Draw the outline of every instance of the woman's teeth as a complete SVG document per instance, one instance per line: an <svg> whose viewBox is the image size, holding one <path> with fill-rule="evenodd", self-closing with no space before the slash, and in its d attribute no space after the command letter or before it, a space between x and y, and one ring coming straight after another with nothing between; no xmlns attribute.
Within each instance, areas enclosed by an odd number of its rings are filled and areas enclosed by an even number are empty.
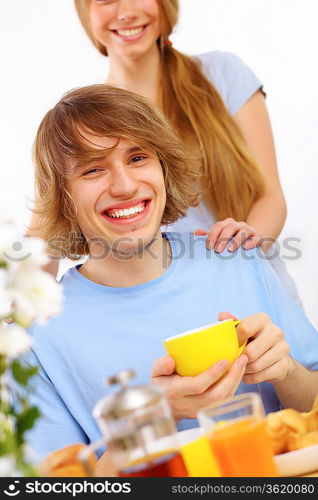
<svg viewBox="0 0 318 500"><path fill-rule="evenodd" d="M140 27L138 28L122 30L117 30L117 33L122 36L129 37L134 36L142 32L144 28L145 27Z"/></svg>
<svg viewBox="0 0 318 500"><path fill-rule="evenodd" d="M106 211L106 215L113 218L127 218L133 216L137 213L142 213L145 207L145 204L142 205L138 205L134 207L127 208L118 210Z"/></svg>

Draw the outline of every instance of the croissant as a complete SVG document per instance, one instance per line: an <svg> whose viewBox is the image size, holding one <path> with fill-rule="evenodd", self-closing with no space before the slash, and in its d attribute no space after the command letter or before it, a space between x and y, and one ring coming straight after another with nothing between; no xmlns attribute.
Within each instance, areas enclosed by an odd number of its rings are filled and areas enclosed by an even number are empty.
<svg viewBox="0 0 318 500"><path fill-rule="evenodd" d="M272 446L274 454L279 454L284 452L286 448L288 435L288 430L286 426L279 416L279 412L273 413L268 414L265 421L266 423L266 428L267 432L271 439Z"/></svg>
<svg viewBox="0 0 318 500"><path fill-rule="evenodd" d="M300 413L293 409L284 409L286 410L282 410L278 413L280 418L287 427L289 429L297 433L302 434L306 432L307 430L307 426L305 417Z"/></svg>
<svg viewBox="0 0 318 500"><path fill-rule="evenodd" d="M292 451L309 446L314 444L318 444L318 394L313 404L311 411L301 413L293 409L286 409L273 413L269 413L265 418L266 432L270 438L274 454L280 454L286 452Z"/></svg>
<svg viewBox="0 0 318 500"><path fill-rule="evenodd" d="M79 452L87 446L80 443L76 443L59 449L50 453L41 463L39 468L41 474L45 477L87 477L88 473L80 461L78 457ZM96 463L96 457L92 452L88 458L90 470L94 470Z"/></svg>
<svg viewBox="0 0 318 500"><path fill-rule="evenodd" d="M310 432L302 436L299 436L298 441L298 448L302 448L313 445L314 444L318 444L318 431L313 431L315 432Z"/></svg>

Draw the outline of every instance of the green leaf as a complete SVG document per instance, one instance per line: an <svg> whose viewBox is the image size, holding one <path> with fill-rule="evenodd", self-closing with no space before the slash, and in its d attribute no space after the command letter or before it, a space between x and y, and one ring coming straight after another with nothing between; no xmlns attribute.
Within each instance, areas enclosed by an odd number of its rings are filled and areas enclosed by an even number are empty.
<svg viewBox="0 0 318 500"><path fill-rule="evenodd" d="M9 428L5 428L1 430L0 441L0 458L2 454L3 455L13 453L15 452L17 444L16 441L16 437L13 430Z"/></svg>
<svg viewBox="0 0 318 500"><path fill-rule="evenodd" d="M0 355L0 376L4 373L7 367L6 357L2 355Z"/></svg>
<svg viewBox="0 0 318 500"><path fill-rule="evenodd" d="M27 384L30 378L35 375L38 371L38 367L34 366L26 366L22 364L19 360L14 360L11 365L11 368L14 379L19 383L24 386L27 386Z"/></svg>
<svg viewBox="0 0 318 500"><path fill-rule="evenodd" d="M17 416L16 421L16 425L17 431L21 439L25 431L32 429L36 420L39 418L41 414L38 408L34 406L33 406L26 409L18 415Z"/></svg>

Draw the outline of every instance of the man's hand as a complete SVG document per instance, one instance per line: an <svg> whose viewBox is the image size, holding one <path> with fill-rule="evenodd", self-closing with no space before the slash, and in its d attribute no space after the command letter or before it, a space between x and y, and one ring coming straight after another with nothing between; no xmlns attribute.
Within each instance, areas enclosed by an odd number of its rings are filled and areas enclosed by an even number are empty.
<svg viewBox="0 0 318 500"><path fill-rule="evenodd" d="M249 340L243 352L248 357L248 361L243 378L243 382L247 384L256 384L262 382L269 382L273 383L282 381L286 378L293 364L293 361L289 353L289 344L285 341L283 331L273 323L267 314L263 313L258 313L242 320L236 328L240 346L245 340ZM218 318L221 321L229 318L238 319L231 314L226 312L221 312Z"/></svg>
<svg viewBox="0 0 318 500"><path fill-rule="evenodd" d="M248 359L246 355L241 355L232 365L226 374L225 373L229 364L226 360L220 361L204 372L194 377L184 377L180 376L175 373L175 363L173 358L167 355L154 361L152 366L151 375L152 382L160 385L165 389L173 415L176 420L183 418L195 418L199 409L213 402L232 396L236 391L243 377Z"/></svg>

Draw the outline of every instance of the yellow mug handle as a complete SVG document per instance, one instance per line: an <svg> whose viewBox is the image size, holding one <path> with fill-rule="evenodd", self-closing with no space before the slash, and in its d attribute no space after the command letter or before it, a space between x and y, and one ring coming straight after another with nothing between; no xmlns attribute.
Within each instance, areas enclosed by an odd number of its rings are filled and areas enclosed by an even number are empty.
<svg viewBox="0 0 318 500"><path fill-rule="evenodd" d="M247 343L247 341L246 339L240 347L239 345L238 356L240 356L245 347ZM234 325L235 327L239 324L241 320L233 320Z"/></svg>

